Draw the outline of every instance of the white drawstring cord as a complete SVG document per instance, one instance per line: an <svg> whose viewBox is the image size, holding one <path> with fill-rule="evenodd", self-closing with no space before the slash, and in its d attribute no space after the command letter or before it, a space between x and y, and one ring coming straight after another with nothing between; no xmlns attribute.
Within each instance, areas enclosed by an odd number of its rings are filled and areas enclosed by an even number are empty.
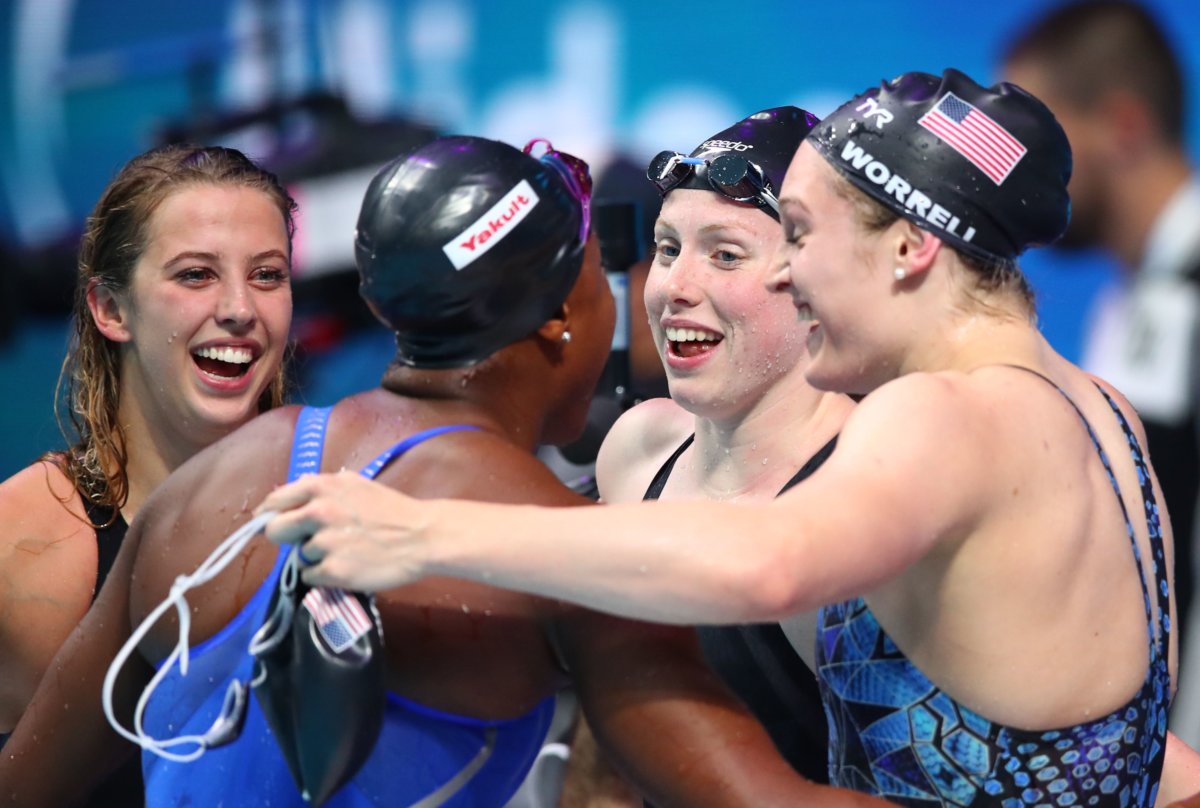
<svg viewBox="0 0 1200 808"><path fill-rule="evenodd" d="M172 585L167 598L147 616L129 638L109 667L104 681L102 698L105 715L110 724L119 734L148 751L170 760L186 762L196 759L209 748L226 740L245 705L245 687L238 681L230 682L220 715L203 735L190 735L160 740L150 736L143 730L143 714L151 694L178 660L181 675L187 676L189 660L190 613L187 607L186 592L210 581L228 566L278 512L266 512L253 518L223 541L192 575L180 575ZM172 606L176 608L179 624L179 639L171 654L167 657L138 700L135 712L133 733L122 726L115 716L112 704L112 695L116 680L122 667L157 620ZM195 744L196 748L187 753L170 752L169 748L183 744ZM292 556L298 551L293 547Z"/></svg>

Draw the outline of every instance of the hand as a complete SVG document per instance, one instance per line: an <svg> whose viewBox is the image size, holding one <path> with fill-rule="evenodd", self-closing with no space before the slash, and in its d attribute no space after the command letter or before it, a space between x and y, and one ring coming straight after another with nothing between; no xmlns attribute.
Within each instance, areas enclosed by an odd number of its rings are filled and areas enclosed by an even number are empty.
<svg viewBox="0 0 1200 808"><path fill-rule="evenodd" d="M343 471L335 474L307 475L272 492L256 509L256 513L279 512L263 529L267 538L279 544L302 543L302 558L310 564L301 572L304 583L370 592L393 588L423 577L417 519L421 509L419 502L379 483L369 480L354 472Z"/></svg>

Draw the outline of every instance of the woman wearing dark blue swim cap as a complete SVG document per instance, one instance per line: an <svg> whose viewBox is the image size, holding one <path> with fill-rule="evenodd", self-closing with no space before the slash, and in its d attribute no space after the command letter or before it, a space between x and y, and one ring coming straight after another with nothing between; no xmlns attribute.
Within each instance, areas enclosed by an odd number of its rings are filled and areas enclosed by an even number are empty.
<svg viewBox="0 0 1200 808"><path fill-rule="evenodd" d="M847 102L817 126L791 164L779 200L785 240L772 288L791 297L812 359L807 376L817 387L866 395L842 429L837 452L808 481L769 503L744 505L703 502L616 505L588 512L416 502L341 478L302 482L267 499L266 507L296 507L269 528L276 540L306 538L325 560L308 572L310 579L379 586L435 573L471 577L669 623L774 620L819 605L817 664L831 725L831 780L903 804L1153 805L1168 748L1181 752L1165 731L1174 664L1169 567L1172 537L1136 415L1117 391L1058 356L1037 330L1033 302L1015 259L1025 248L1057 239L1069 217L1070 148L1046 106L1013 85L980 86L954 69L940 76L906 73ZM1164 781L1163 800L1186 793L1174 779ZM346 531L352 518L384 527Z"/></svg>

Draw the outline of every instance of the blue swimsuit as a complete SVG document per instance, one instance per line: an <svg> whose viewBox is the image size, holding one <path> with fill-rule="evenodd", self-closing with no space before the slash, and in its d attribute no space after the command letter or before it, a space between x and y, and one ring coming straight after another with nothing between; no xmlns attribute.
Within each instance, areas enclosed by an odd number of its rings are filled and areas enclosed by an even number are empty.
<svg viewBox="0 0 1200 808"><path fill-rule="evenodd" d="M1168 586L1157 507L1149 473L1134 434L1117 405L1105 394L1123 429L1138 472L1153 556L1154 592L1158 609L1158 638L1154 631L1149 592L1128 512L1124 517L1142 585L1149 633L1149 669L1142 687L1126 705L1089 723L1048 731L1027 731L999 725L960 704L934 684L895 646L861 597L822 608L818 616L817 664L830 730L830 780L833 784L881 796L898 804L912 806L960 805L1035 806L1153 806L1163 762L1170 683L1166 656L1170 631ZM1120 492L1107 457L1085 418L1084 422L1120 501Z"/></svg>
<svg viewBox="0 0 1200 808"><path fill-rule="evenodd" d="M331 808L370 806L450 806L466 808L503 806L518 788L539 752L553 714L555 701L551 695L526 714L511 720L490 721L443 713L389 692L384 725L373 753L353 779L325 803ZM230 745L209 750L194 762L178 763L143 752L147 807L172 806L306 808L255 699L249 699L246 721L239 738ZM216 634L192 649L188 676L182 677L174 667L155 691L145 713L145 730L154 737L203 734L219 713L230 680L249 681L254 663L247 646L263 621L287 553L286 547L260 587L234 619ZM289 480L319 469L328 409L305 408L296 426ZM444 427L416 434L379 457L364 472L372 478L393 458L428 438L460 427Z"/></svg>

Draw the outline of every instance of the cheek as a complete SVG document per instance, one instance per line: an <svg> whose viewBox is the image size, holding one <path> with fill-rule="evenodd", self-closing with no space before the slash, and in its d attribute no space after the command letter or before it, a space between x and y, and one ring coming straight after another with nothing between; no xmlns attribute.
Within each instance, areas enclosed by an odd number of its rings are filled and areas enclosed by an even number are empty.
<svg viewBox="0 0 1200 808"><path fill-rule="evenodd" d="M292 316L292 298L290 292L284 293L275 293L266 296L259 302L258 311L269 333L279 341L285 341L289 332Z"/></svg>
<svg viewBox="0 0 1200 808"><path fill-rule="evenodd" d="M651 320L655 320L663 310L666 298L663 283L666 273L652 268L645 280L642 297L644 307Z"/></svg>

